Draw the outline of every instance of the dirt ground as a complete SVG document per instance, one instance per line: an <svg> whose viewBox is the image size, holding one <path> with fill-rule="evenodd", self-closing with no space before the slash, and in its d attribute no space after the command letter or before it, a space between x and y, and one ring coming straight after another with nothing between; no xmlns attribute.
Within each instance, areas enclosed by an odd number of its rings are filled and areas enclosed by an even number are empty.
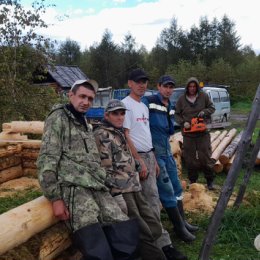
<svg viewBox="0 0 260 260"><path fill-rule="evenodd" d="M6 197L15 195L15 193L25 191L29 189L34 190L40 190L40 187L37 179L36 178L22 177L20 178L11 180L0 185L0 197Z"/></svg>
<svg viewBox="0 0 260 260"><path fill-rule="evenodd" d="M25 177L21 177L21 178L16 179L5 182L0 185L0 198L11 196L16 193L19 192L21 192L20 193L29 189L34 190L40 190L40 186L38 180L34 178Z"/></svg>

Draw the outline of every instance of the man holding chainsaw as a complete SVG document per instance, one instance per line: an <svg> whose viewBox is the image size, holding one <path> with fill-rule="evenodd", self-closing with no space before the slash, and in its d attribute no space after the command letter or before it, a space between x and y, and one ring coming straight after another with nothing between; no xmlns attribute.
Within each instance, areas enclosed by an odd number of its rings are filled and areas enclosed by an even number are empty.
<svg viewBox="0 0 260 260"><path fill-rule="evenodd" d="M195 183L198 178L198 172L199 170L203 171L207 184L208 190L213 190L214 173L213 169L215 161L211 157L211 146L209 133L206 129L205 124L203 119L208 117L215 112L214 106L207 94L200 90L199 82L194 76L193 78L188 79L185 92L178 100L176 104L175 119L177 123L179 123L182 129L183 141L183 157L184 157L188 172L188 177L191 183Z"/></svg>

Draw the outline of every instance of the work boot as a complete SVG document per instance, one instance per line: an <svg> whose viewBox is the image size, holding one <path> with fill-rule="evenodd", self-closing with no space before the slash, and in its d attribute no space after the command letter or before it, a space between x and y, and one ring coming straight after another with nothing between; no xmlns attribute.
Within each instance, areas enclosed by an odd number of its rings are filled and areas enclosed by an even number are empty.
<svg viewBox="0 0 260 260"><path fill-rule="evenodd" d="M185 216L183 206L182 200L177 200L177 204L180 214L184 221L185 227L189 230L187 231L194 232L195 232L199 230L199 227L195 225L193 225L189 223L185 220Z"/></svg>
<svg viewBox="0 0 260 260"><path fill-rule="evenodd" d="M185 242L192 242L196 237L188 231L186 227L178 209L178 207L172 207L170 208L165 208L166 211L174 227L174 230L178 237Z"/></svg>
<svg viewBox="0 0 260 260"><path fill-rule="evenodd" d="M103 228L106 237L111 249L112 254L114 258L114 260L130 260L135 259L137 253L137 249L139 242L139 229L138 220L136 219L130 219L130 220L119 222L105 226Z"/></svg>
<svg viewBox="0 0 260 260"><path fill-rule="evenodd" d="M164 253L167 259L168 260L187 260L187 257L184 255L179 251L171 244L171 245L164 246L162 249L162 250Z"/></svg>
<svg viewBox="0 0 260 260"><path fill-rule="evenodd" d="M210 191L215 190L215 188L213 184L213 180L207 180L207 186L208 190L212 190Z"/></svg>
<svg viewBox="0 0 260 260"><path fill-rule="evenodd" d="M96 223L85 227L80 229L76 231L72 234L72 241L74 246L81 252L83 256L82 260L114 260L111 250L106 237L100 225L100 223Z"/></svg>

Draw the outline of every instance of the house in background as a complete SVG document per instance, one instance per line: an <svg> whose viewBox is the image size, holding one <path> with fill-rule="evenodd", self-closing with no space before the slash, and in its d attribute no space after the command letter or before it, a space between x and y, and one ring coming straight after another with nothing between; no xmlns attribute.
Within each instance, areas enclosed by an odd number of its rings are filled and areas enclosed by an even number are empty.
<svg viewBox="0 0 260 260"><path fill-rule="evenodd" d="M52 65L47 65L46 72L45 74L37 75L37 77L34 81L34 85L39 86L46 87L50 87L54 88L56 92L60 94L64 94L68 92L75 81L81 79L87 79L88 77L82 72L78 66L74 66Z"/></svg>

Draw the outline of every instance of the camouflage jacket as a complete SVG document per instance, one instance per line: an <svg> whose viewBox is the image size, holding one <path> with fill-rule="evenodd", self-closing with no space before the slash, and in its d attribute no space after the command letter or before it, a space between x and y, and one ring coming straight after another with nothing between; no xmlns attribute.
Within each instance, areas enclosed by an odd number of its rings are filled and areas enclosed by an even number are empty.
<svg viewBox="0 0 260 260"><path fill-rule="evenodd" d="M119 193L136 192L141 190L141 187L139 178L139 174L136 170L136 163L134 158L127 143L125 138L124 133L105 122L103 122L94 132L98 149L99 149L101 161L101 166L105 167L107 175L106 181L106 185L111 189L111 194Z"/></svg>
<svg viewBox="0 0 260 260"><path fill-rule="evenodd" d="M91 128L86 129L64 105L56 105L47 118L45 122L44 130L40 152L37 162L39 181L44 194L49 200L56 200L61 198L61 189L63 185L68 186L73 185L80 186L97 190L108 190L104 183L106 175L104 168L100 167L100 159L93 134Z"/></svg>

